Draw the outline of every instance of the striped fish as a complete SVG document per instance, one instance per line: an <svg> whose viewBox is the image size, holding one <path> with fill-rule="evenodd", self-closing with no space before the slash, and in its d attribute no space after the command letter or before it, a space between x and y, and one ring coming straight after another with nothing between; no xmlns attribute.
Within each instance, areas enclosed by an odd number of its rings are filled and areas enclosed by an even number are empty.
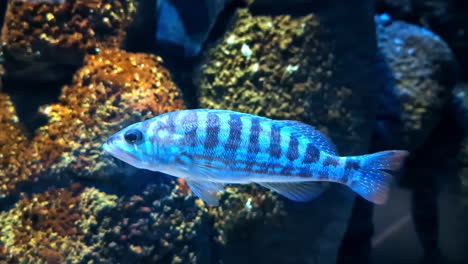
<svg viewBox="0 0 468 264"><path fill-rule="evenodd" d="M387 171L399 170L407 154L407 151L386 151L360 156L340 157L329 139L311 126L295 121L280 121L231 111L198 109L167 113L142 122L131 125L110 137L103 146L104 151L136 167L165 173L177 177L185 179L193 193L210 205L218 205L217 193L224 190L224 184L242 184L257 183L294 201L308 201L314 199L326 189L328 182L334 182L344 184L369 201L380 204L387 200L391 176Z"/></svg>

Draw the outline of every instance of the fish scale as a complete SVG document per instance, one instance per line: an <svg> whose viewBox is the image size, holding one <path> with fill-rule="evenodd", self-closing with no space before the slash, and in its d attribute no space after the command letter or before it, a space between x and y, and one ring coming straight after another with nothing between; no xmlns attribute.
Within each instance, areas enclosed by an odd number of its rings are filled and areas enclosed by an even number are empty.
<svg viewBox="0 0 468 264"><path fill-rule="evenodd" d="M137 167L161 172L185 179L188 185L195 194L209 204L218 205L216 193L223 190L223 184L240 184L257 183L295 201L308 201L316 197L325 190L328 182L334 182L346 185L366 199L375 203L383 203L387 198L391 176L387 171L399 170L408 152L398 150L386 151L360 156L340 157L329 139L314 128L296 121L283 121L230 111L199 109L178 111L161 115L146 121L131 125L110 137L103 146L104 150L112 155Z"/></svg>
<svg viewBox="0 0 468 264"><path fill-rule="evenodd" d="M323 175L329 175L329 169L311 174L310 164L320 162L320 153L313 145L292 135L290 129L279 124L275 121L253 116L246 116L230 113L223 114L201 111L190 112L180 113L178 117L170 115L162 129L172 129L171 123L181 123L175 128L184 134L184 143L192 148L188 156L195 156L199 159L204 160L206 165L213 168L222 169L227 167L231 170L254 174L260 174L280 176L287 176L312 177L317 180L324 179ZM255 148L262 131L270 132L270 143L262 148L257 146L259 152L254 155L248 152L249 148ZM306 154L300 159L299 152ZM174 120L179 117L180 122ZM258 137L253 136L255 131ZM252 126L253 122L257 125Z"/></svg>
<svg viewBox="0 0 468 264"><path fill-rule="evenodd" d="M223 134L213 135L208 134L212 131L218 131L217 127L212 128L213 123L206 123L206 133L212 138L217 138L220 146L216 148L216 151L209 151L205 148L204 156L208 159L220 159L226 162L222 165L225 167L226 165L239 170L244 170L248 168L243 158L247 157L250 161L255 160L256 156L252 153L249 153L248 148L251 144L250 140L251 136L251 130L252 124L250 120L243 118L239 115L236 114L224 115L215 114L221 122L219 124L220 128L219 131L223 131Z"/></svg>
<svg viewBox="0 0 468 264"><path fill-rule="evenodd" d="M197 112L193 111L190 117L183 117L181 122L192 122L195 124L189 124L185 123L181 128L192 149L189 151L199 159L204 160L206 165L218 169L223 169L227 167L231 170L254 174L261 174L281 176L288 176L313 177L308 169L311 165L298 164L304 161L304 158L299 159L299 149L305 149L305 143L300 143L297 137L292 136L291 131L286 127L281 126L275 121L253 116L246 116L238 114L229 113L221 114L211 112L199 111ZM269 145L265 145L261 148L255 144L263 131L270 132L271 139ZM259 152L254 155L249 153L249 147L253 148L257 147ZM317 158L313 159L309 159L308 164L320 161ZM199 149L201 145L191 141L203 142L203 149ZM194 138L194 130L198 131ZM222 130L226 136L222 136ZM258 137L252 136L258 133Z"/></svg>

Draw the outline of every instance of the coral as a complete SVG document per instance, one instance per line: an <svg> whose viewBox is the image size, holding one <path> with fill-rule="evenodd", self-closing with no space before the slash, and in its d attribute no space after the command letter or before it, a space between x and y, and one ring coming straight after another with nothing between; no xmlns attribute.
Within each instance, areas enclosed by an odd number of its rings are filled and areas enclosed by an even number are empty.
<svg viewBox="0 0 468 264"><path fill-rule="evenodd" d="M30 154L31 152L28 148L27 138L25 137L19 124L19 120L15 112L13 104L8 96L0 93L0 197L5 195L15 188L16 184L27 179L29 175L29 170L24 167L26 160L32 160Z"/></svg>
<svg viewBox="0 0 468 264"><path fill-rule="evenodd" d="M356 148L350 145L366 146L366 139L361 132L368 127L368 123L363 124L359 108L358 96L364 94L366 83L361 83L353 89L333 80L347 77L335 71L340 58L336 58L332 43L328 42L331 37L326 24L313 14L294 18L285 15L275 16L253 16L248 9L239 9L230 28L218 42L206 52L206 59L199 70L196 82L200 88L200 107L227 109L264 116L275 119L290 119L312 124L346 148L340 150L343 155L355 152ZM257 236L267 236L269 233L262 233L262 228L275 230L274 223L283 219L282 198L264 188L253 186L229 187L224 201L227 205L210 211L215 218L216 240L219 244L234 245L249 250L249 246L238 241L254 241ZM314 239L333 244L338 233L331 234L321 231L316 233ZM332 225L340 226L338 222L329 221L315 224L323 230ZM266 244L260 244L251 246L259 250L266 249ZM296 221L297 215L288 215L289 220L283 222ZM328 197L326 203L333 203L333 199ZM301 256L314 255L310 251ZM336 207L344 208L345 204L341 203ZM303 220L311 215L301 215ZM270 214L274 215L269 222ZM315 218L309 221L320 221Z"/></svg>
<svg viewBox="0 0 468 264"><path fill-rule="evenodd" d="M260 187L253 185L251 186L245 186L238 188L227 188L225 193L222 194L221 199L222 206L218 207L213 207L209 209L209 213L214 219L214 229L216 230L215 241L221 245L226 245L235 240L241 240L247 237L260 226L280 224L286 214L284 207L284 203L273 192L266 192Z"/></svg>
<svg viewBox="0 0 468 264"><path fill-rule="evenodd" d="M58 103L42 107L39 111L48 117L48 123L39 129L33 139L29 143L22 133L13 106L6 95L1 95L0 109L2 141L2 181L8 188L1 193L5 195L13 191L16 183L38 177L57 178L72 174L81 177L91 177L95 180L100 177L120 173L122 168L117 166L114 159L102 153L102 144L112 134L130 124L167 112L185 108L179 91L174 85L167 70L161 66L161 58L151 55L126 53L122 51L103 49L99 55L86 56L84 67L76 73L71 85L64 87ZM189 241L196 235L191 234L189 222L194 220L198 214L204 214L194 207L185 214L180 206L171 206L171 202L154 207L154 218L161 223L145 222L139 216L148 216L151 204L140 208L134 205L135 201L117 204L116 197L104 194L94 189L79 190L78 186L69 189L58 189L23 200L13 209L0 215L1 236L0 241L4 246L8 260L18 259L19 263L106 263L106 252L114 252L108 242L118 228L128 229L127 239L122 240L128 255L143 259L149 255L156 260L158 254L163 259L171 258L174 250L183 259L195 259L195 252L185 256L187 249L161 240L162 231L172 230L175 221L187 222L187 228L178 228L171 239L182 245L180 236ZM144 228L149 228L155 233L139 244L132 236L145 234ZM177 201L184 201L186 193L171 185L177 194ZM98 219L104 213L109 216L105 219ZM159 248L150 243L161 243ZM126 235L114 234L120 239ZM158 190L158 197L162 197L162 191ZM167 196L172 202L173 196Z"/></svg>
<svg viewBox="0 0 468 264"><path fill-rule="evenodd" d="M85 218L81 218L79 224L78 223L79 230L85 234L92 234L92 229L98 225L97 217L98 215L107 213L117 206L117 196L108 195L96 189L92 188L88 188L85 192L81 193L80 198L80 203L79 208L80 214L89 216Z"/></svg>
<svg viewBox="0 0 468 264"><path fill-rule="evenodd" d="M228 109L283 120L297 120L314 126L329 136L338 147L340 155L354 155L368 151L369 140L376 114L378 79L375 65L377 52L373 36L375 28L364 10L369 10L365 3L347 2L333 3L328 1L327 12L320 11L304 16L306 10L295 16L284 15L262 16L267 12L252 12L248 9L239 9L226 31L217 42L207 47L204 60L198 70L195 82L199 89L199 104L201 108ZM281 229L274 226L275 221L265 221L270 211L278 212L283 198L263 188L232 187L228 192L227 206L211 213L222 217L223 221L216 221L220 235L215 239L218 243L227 245L221 249L231 263L256 262L251 258L268 255L263 262L291 263L310 259L320 263L335 262L336 253L344 234L354 198L349 190L342 191L341 186L333 185L329 191L320 196L320 201L294 206L285 206L288 217L281 217L281 213L276 213L275 219L281 221ZM265 201L260 204L269 210L253 212L249 211L249 207L255 208L258 197L265 197ZM348 17L329 15L335 12L341 14L353 14ZM362 15L345 11L350 7ZM308 211L296 209L301 206L307 207ZM278 14L284 14L288 11L280 10ZM356 24L356 18L362 21ZM357 9L356 4L362 5Z"/></svg>
<svg viewBox="0 0 468 264"><path fill-rule="evenodd" d="M3 51L14 56L18 59L31 62L44 61L60 63L75 64L81 63L82 55L86 53L94 53L101 48L118 48L122 46L126 34L126 30L132 21L132 17L136 12L136 2L132 0L108 0L102 1L92 0L88 1L80 0L52 1L20 1L10 0L8 6L2 31Z"/></svg>
<svg viewBox="0 0 468 264"><path fill-rule="evenodd" d="M79 263L84 259L92 259L92 255L87 257L96 245L85 240L87 233L82 228L82 223L92 218L99 218L105 210L116 205L111 202L99 209L93 208L92 203L84 202L91 197L97 202L104 200L113 201L116 197L104 195L91 188L84 189L78 185L74 185L65 189L55 189L42 194L36 194L30 199L26 197L16 204L14 208L0 214L0 240L8 252L7 261L16 261L20 263ZM101 241L93 241L97 244Z"/></svg>
<svg viewBox="0 0 468 264"><path fill-rule="evenodd" d="M106 219L108 224L101 225L96 235L106 237L106 243L99 252L100 256L108 263L178 263L199 263L197 251L202 248L197 248L200 239L205 239L208 234L201 230L209 230L206 208L197 206L196 199L192 196L187 197L178 191L174 183L150 186L139 196L133 196L118 203L118 218L110 216Z"/></svg>
<svg viewBox="0 0 468 264"><path fill-rule="evenodd" d="M40 111L50 119L48 125L40 128L34 141L35 146L39 149L49 149L55 152L58 158L51 168L50 173L59 174L65 171L82 177L110 175L116 167L113 158L103 154L102 145L110 135L130 124L164 113L183 109L184 105L179 91L174 85L168 72L161 65L161 58L150 55L129 53L115 50L103 50L99 55L89 55L85 60L85 66L75 74L72 85L64 87L60 99L60 103L42 107ZM51 160L50 155L46 155L42 160Z"/></svg>
<svg viewBox="0 0 468 264"><path fill-rule="evenodd" d="M0 243L0 263L3 264L17 264L18 262L17 258L11 257L10 253L6 250L1 242Z"/></svg>
<svg viewBox="0 0 468 264"><path fill-rule="evenodd" d="M443 107L451 97L451 92L455 84L455 63L453 55L445 42L436 35L425 29L407 23L378 18L377 18L378 45L393 72L403 109L402 111L404 143L406 149L414 149L421 145L427 138L432 129L436 126L441 116Z"/></svg>
<svg viewBox="0 0 468 264"><path fill-rule="evenodd" d="M173 181L171 183L148 186L141 196L135 196L120 199L116 210L100 221L89 241L103 240L100 246L94 249L94 253L103 261L107 263L189 263L206 263L212 257L207 255L209 249L215 247L214 241L219 247L227 247L232 240L236 240L240 236L245 237L249 235L249 231L263 225L279 221L284 215L282 202L278 201L273 194L255 191L255 188L248 188L241 193L231 188L221 195L220 207L208 207L199 199L192 195L187 196Z"/></svg>
<svg viewBox="0 0 468 264"><path fill-rule="evenodd" d="M324 132L328 132L325 126L330 127L346 122L350 137L358 137L354 132L354 125L351 121L350 114L344 106L343 102L352 95L352 91L345 87L331 87L330 81L333 77L333 68L334 56L320 39L324 33L318 18L313 15L297 18L292 18L288 16L252 16L247 9L242 9L237 12L235 20L231 28L224 36L222 40L207 52L205 62L200 68L197 82L200 88L200 106L206 108L229 109L277 119L293 119L316 125Z"/></svg>
<svg viewBox="0 0 468 264"><path fill-rule="evenodd" d="M180 110L185 108L180 92L174 85L167 70L161 66L161 58L151 55L127 53L123 51L103 49L99 55L90 55L85 58L85 66L77 72L71 85L65 86L59 99L59 103L41 107L40 112L48 117L48 123L39 129L31 142L27 143L25 139L11 122L7 122L7 129L1 131L11 131L5 135L9 137L15 135L15 138L5 138L6 145L2 147L2 153L7 153L11 149L9 156L10 161L21 160L21 163L7 162L11 166L17 164L16 168L21 170L1 171L6 174L5 178L14 179L1 194L5 195L12 191L16 182L46 176L50 178L64 177L70 175L102 179L121 170L110 156L104 155L101 149L102 145L109 136L128 125L166 112ZM7 103L8 107L1 114L7 114L14 110L12 105ZM5 159L3 164L7 164Z"/></svg>

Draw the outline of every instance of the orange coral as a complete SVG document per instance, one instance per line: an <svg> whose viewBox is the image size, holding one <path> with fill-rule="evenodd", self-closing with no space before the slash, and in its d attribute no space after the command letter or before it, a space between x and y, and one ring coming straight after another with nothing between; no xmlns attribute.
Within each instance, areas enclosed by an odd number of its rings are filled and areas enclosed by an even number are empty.
<svg viewBox="0 0 468 264"><path fill-rule="evenodd" d="M4 230L14 231L14 233L8 235L10 239L5 239L5 243L8 244L8 248L13 249L7 258L9 261L17 257L22 264L28 258L36 256L48 263L61 263L60 260L63 259L62 253L55 249L54 245L60 246L61 243L66 243L66 240L61 241L58 237L65 237L79 239L77 221L80 217L79 205L81 187L77 193L76 189L56 189L42 194L34 195L31 199L25 198L19 202L10 214L3 213L3 218L0 224ZM21 249L20 253L17 249Z"/></svg>
<svg viewBox="0 0 468 264"><path fill-rule="evenodd" d="M5 249L3 244L0 241L0 263L3 264L17 264L18 262L18 260L14 258L10 257L10 256L9 252Z"/></svg>
<svg viewBox="0 0 468 264"><path fill-rule="evenodd" d="M77 175L86 177L92 175L97 176L110 173L109 169L113 166L113 160L102 153L101 146L109 136L130 123L136 122L156 115L185 108L179 91L171 80L169 72L161 66L162 59L153 55L128 53L117 50L103 50L99 55L89 55L85 60L85 66L75 74L72 85L64 87L60 99L60 103L44 107L40 110L49 117L49 124L39 130L38 135L35 139L35 146L39 149L53 150L57 154L57 149L61 152L59 162L53 164L51 173L60 173L65 170ZM53 153L49 152L42 160L50 159Z"/></svg>
<svg viewBox="0 0 468 264"><path fill-rule="evenodd" d="M76 226L76 221L79 220L80 216L78 209L80 201L79 195L82 189L82 188L73 190L63 189L56 189L41 195L35 195L32 201L26 198L20 202L19 207L22 208L22 218L21 216L22 225L27 229L31 228L34 230L39 231L54 232L61 236L71 236L78 235L78 230ZM29 229L24 234L25 236L29 236ZM22 236L18 234L17 239L21 240Z"/></svg>
<svg viewBox="0 0 468 264"><path fill-rule="evenodd" d="M103 177L119 169L112 158L103 154L101 147L105 140L112 134L133 122L141 121L156 115L185 108L180 92L175 86L168 71L161 66L162 59L152 55L128 53L123 51L103 49L99 55L88 55L85 59L85 66L75 74L72 84L63 88L58 104L43 106L40 111L49 118L48 124L40 128L29 144L17 125L18 119L14 113L14 108L6 95L0 96L0 143L0 153L4 156L0 160L2 178L0 194L5 195L13 190L16 183L46 175L53 177L60 175L64 172L82 177Z"/></svg>
<svg viewBox="0 0 468 264"><path fill-rule="evenodd" d="M48 264L58 264L63 263L63 256L59 251L51 249L45 249L38 251L38 254L43 261Z"/></svg>
<svg viewBox="0 0 468 264"><path fill-rule="evenodd" d="M86 245L85 236L89 231L93 223L101 213L103 209L114 206L112 197L106 196L91 188L84 189L79 185L74 184L68 188L55 189L41 194L34 195L30 198L24 198L11 209L0 213L0 239L3 244L0 245L0 263L17 263L77 263L87 255L91 254L90 248L100 241L90 241Z"/></svg>
<svg viewBox="0 0 468 264"><path fill-rule="evenodd" d="M68 0L61 4L55 4L39 1L18 1L10 0L5 18L5 22L2 31L2 41L6 43L5 50L12 52L18 52L23 56L48 56L47 59L61 60L67 57L57 57L52 53L72 50L87 53L101 47L110 47L119 48L123 43L127 29L136 11L136 2L132 0ZM46 53L47 48L54 48L51 55ZM42 53L36 55L36 50Z"/></svg>

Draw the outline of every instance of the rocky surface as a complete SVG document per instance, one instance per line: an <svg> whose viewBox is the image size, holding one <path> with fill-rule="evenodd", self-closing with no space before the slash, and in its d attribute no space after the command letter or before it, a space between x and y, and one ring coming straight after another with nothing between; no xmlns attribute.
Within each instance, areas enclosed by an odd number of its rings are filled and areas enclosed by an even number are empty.
<svg viewBox="0 0 468 264"><path fill-rule="evenodd" d="M456 61L448 45L438 36L426 29L400 21L393 21L387 15L376 17L377 27L378 45L392 71L399 97L402 105L403 137L404 149L415 149L423 143L440 120L444 108L449 102L456 83Z"/></svg>
<svg viewBox="0 0 468 264"><path fill-rule="evenodd" d="M89 55L85 60L85 66L76 73L71 85L63 87L59 103L40 107L40 113L46 116L48 121L46 125L39 128L32 140L28 142L20 130L19 120L14 111L14 107L6 95L2 95L2 112L4 116L1 120L5 130L1 130L5 143L2 147L3 160L2 181L8 183L1 193L4 197L13 191L17 182L42 178L55 179L70 177L104 179L122 170L111 157L103 154L101 146L109 136L131 123L144 120L155 115L185 108L179 91L172 82L169 74L161 65L162 59L152 55L128 53L117 50L102 50L99 55Z"/></svg>
<svg viewBox="0 0 468 264"><path fill-rule="evenodd" d="M26 197L15 205L15 207L0 214L0 241L4 250L0 258L5 263L83 263L83 259L93 258L92 249L101 243L97 240L86 242L87 231L97 224L97 219L116 206L116 196L110 196L90 188L83 189L78 185L74 185L67 189L55 189L42 194L33 195L30 199Z"/></svg>
<svg viewBox="0 0 468 264"><path fill-rule="evenodd" d="M377 87L375 58L376 52L373 17L365 12L368 2L363 1L352 10L362 10L359 14L345 12L349 6L330 3L315 13L302 16L256 14L246 9L239 10L230 27L220 40L207 50L204 62L198 70L199 101L201 107L227 109L256 114L277 119L293 119L314 125L331 137L337 145L340 154L349 155L367 152L375 114ZM340 242L347 224L354 195L340 186L336 186L312 203L300 204L285 201L286 216L281 228L267 225L243 237L242 241L252 241L244 244L239 240L227 240L222 259L224 263L234 263L252 261L260 263L294 263L304 261L314 263L334 263ZM347 24L342 20L354 22ZM262 188L258 192L267 192Z"/></svg>
<svg viewBox="0 0 468 264"><path fill-rule="evenodd" d="M19 78L27 74L35 74L37 79L44 81L60 79L71 70L71 74L82 64L83 56L90 53L95 54L102 48L120 48L124 42L127 29L132 21L132 17L136 10L136 2L132 0L83 1L79 0L55 1L50 2L44 1L25 1L9 0L1 35L2 51L5 55L5 66L10 76Z"/></svg>
<svg viewBox="0 0 468 264"><path fill-rule="evenodd" d="M24 194L11 208L4 207L0 217L0 262L13 263L240 263L334 263L350 216L354 195L347 187L335 185L314 201L307 203L292 202L256 185L230 186L220 196L220 207L209 207L192 195L185 183L159 174L151 174L153 184L144 186L138 193L118 193L70 184L73 180L85 184L100 182L112 185L130 176L133 182L140 182L146 172L133 170L102 153L101 146L108 136L128 125L162 113L186 108L160 57L118 50L125 36L124 30L131 21L133 1L66 1L62 3L23 3L10 7L2 38L8 41L6 55L25 54L27 60L44 60L47 53L28 53L45 45L49 51L73 49L72 54L98 53L85 55L84 65L60 91L58 101L40 106L39 113L47 120L28 139L7 89L0 96L0 160L0 194L7 196L48 181L50 190ZM249 9L240 9L226 33L204 53L204 60L197 71L198 100L201 107L229 109L280 119L298 120L315 126L333 139L341 155L356 155L368 152L380 91L377 51L373 13L369 12L372 2L364 1L331 1L293 15L280 8L281 14L265 15L260 1ZM377 20L378 43L393 71L398 96L402 99L406 144L418 144L432 128L442 107L451 97L453 57L445 44L438 37L426 30L400 22ZM58 25L60 15L55 10L78 11L80 17L63 24L57 36L51 30ZM26 35L25 26L35 25L28 11L54 10L37 17L41 32ZM68 30L83 25L75 31L82 36L67 34ZM98 37L90 38L90 27ZM277 4L288 6L304 1ZM96 10L95 17L85 10ZM66 187L58 189L57 180ZM117 14L107 21L111 11ZM14 11L21 15L17 18L11 15Z"/></svg>
<svg viewBox="0 0 468 264"><path fill-rule="evenodd" d="M464 197L462 202L466 206L468 206L468 141L468 86L466 83L458 84L454 90L453 94L454 107L456 118L458 125L458 129L462 130L464 136L461 142L457 158L461 168L458 173L462 186L462 193Z"/></svg>
<svg viewBox="0 0 468 264"><path fill-rule="evenodd" d="M468 19L465 12L468 8L468 3L463 0L377 0L376 5L377 13L386 13L391 15L394 19L409 22L423 27L435 33L447 42L457 57L462 69L464 77L468 72L468 51L468 34L466 33L468 29Z"/></svg>

